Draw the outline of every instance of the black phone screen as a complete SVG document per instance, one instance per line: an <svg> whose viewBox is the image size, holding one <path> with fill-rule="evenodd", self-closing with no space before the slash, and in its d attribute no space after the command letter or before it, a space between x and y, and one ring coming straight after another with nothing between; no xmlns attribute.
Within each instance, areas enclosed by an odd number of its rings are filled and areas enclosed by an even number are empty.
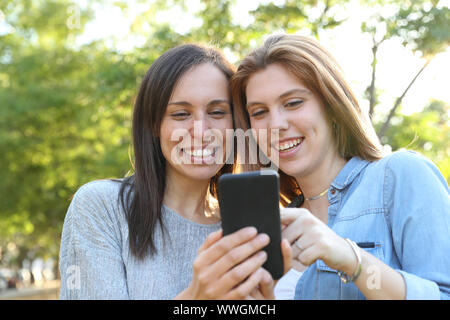
<svg viewBox="0 0 450 320"><path fill-rule="evenodd" d="M280 278L283 274L283 262L281 250L281 227L279 207L279 178L278 173L272 170L266 170L262 171L248 172L236 174L224 174L219 179L219 186L218 190L219 202L223 233L227 235L247 226L254 226L258 231L258 233L266 233L270 238L270 242L264 249L268 256L267 260L263 266L272 276L275 280Z"/></svg>

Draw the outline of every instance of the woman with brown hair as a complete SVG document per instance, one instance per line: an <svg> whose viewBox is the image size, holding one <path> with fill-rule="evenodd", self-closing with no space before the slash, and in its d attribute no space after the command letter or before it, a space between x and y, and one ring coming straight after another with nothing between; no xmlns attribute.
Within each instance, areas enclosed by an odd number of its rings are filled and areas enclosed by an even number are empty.
<svg viewBox="0 0 450 320"><path fill-rule="evenodd" d="M338 65L332 56L314 40L299 35L276 35L268 38L262 46L251 53L242 61L231 81L237 128L255 129L255 139L260 131L271 131L270 136L279 137L268 142L267 157L280 168L281 194L285 208L282 212L283 235L293 246L293 264L298 270L294 285L296 299L431 299L450 298L450 257L444 253L450 252L450 205L448 185L436 166L432 162L418 154L408 151L402 151L384 156L372 125L360 108ZM266 145L266 141L255 141L261 146Z"/></svg>
<svg viewBox="0 0 450 320"><path fill-rule="evenodd" d="M266 253L261 249L269 243L268 235L258 233L255 228L245 228L222 238L217 201L217 179L223 173L234 170L227 160L226 136L225 131L233 129L233 112L229 84L234 68L217 49L186 43L164 53L152 64L143 80L135 103L132 124L134 151L134 175L123 179L94 181L86 184L77 191L69 207L64 224L60 251L61 299L258 299L273 298L273 279L262 266L266 259ZM290 246L284 242L283 251L289 260Z"/></svg>

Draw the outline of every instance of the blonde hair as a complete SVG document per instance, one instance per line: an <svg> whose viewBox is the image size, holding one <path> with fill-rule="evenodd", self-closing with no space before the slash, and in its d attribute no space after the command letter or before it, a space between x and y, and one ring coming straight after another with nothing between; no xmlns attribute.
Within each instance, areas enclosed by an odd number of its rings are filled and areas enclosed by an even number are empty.
<svg viewBox="0 0 450 320"><path fill-rule="evenodd" d="M338 64L328 51L313 39L304 36L284 34L269 36L262 46L249 54L241 63L231 80L231 86L235 111L235 128L249 129L250 125L249 117L246 108L246 101L245 90L250 76L272 64L276 63L282 65L312 91L315 96L320 99L325 108L326 114L333 127L335 143L340 156L347 160L355 156L370 161L374 161L382 158L382 149L369 118L362 111L350 87L346 81ZM285 186L285 194L291 194L288 198L292 197L292 188L293 182L285 179L281 187ZM298 194L302 191L296 190L293 194Z"/></svg>

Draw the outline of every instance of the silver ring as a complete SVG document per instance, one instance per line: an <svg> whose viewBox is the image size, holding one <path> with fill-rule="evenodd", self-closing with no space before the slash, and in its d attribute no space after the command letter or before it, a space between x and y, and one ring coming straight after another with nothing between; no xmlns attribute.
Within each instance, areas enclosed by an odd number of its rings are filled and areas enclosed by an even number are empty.
<svg viewBox="0 0 450 320"><path fill-rule="evenodd" d="M300 244L299 241L296 241L295 244L302 252L304 249Z"/></svg>

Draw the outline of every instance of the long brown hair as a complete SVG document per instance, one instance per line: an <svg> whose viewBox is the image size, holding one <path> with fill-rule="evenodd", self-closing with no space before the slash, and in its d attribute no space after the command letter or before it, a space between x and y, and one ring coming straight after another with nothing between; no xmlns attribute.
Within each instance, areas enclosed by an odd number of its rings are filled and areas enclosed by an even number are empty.
<svg viewBox="0 0 450 320"><path fill-rule="evenodd" d="M352 91L343 76L340 67L333 57L316 41L307 37L296 35L287 35L283 34L270 36L261 47L250 53L240 64L231 81L231 86L235 111L235 127L247 130L250 126L250 120L246 108L246 88L249 78L255 73L274 63L282 65L298 79L303 82L324 105L329 122L333 123L334 139L339 155L345 159L356 156L369 161L373 161L382 158L381 146L372 125L369 120L363 113ZM302 192L294 178L285 174L280 170L280 186L282 203L285 205ZM246 166L246 170L256 170L256 166Z"/></svg>
<svg viewBox="0 0 450 320"><path fill-rule="evenodd" d="M214 48L193 44L184 44L168 50L153 62L143 79L140 88L134 107L132 125L132 132L134 151L134 174L123 179L119 194L120 203L125 212L129 230L129 243L132 254L138 258L142 259L157 252L154 242L154 229L159 223L164 233L161 210L166 183L166 161L162 153L159 139L161 122L177 80L191 68L204 63L210 63L217 67L229 81L235 70L234 66L228 62L221 52ZM218 178L222 173L232 172L232 165L226 164L210 181L209 190L211 195L217 197L217 184Z"/></svg>

